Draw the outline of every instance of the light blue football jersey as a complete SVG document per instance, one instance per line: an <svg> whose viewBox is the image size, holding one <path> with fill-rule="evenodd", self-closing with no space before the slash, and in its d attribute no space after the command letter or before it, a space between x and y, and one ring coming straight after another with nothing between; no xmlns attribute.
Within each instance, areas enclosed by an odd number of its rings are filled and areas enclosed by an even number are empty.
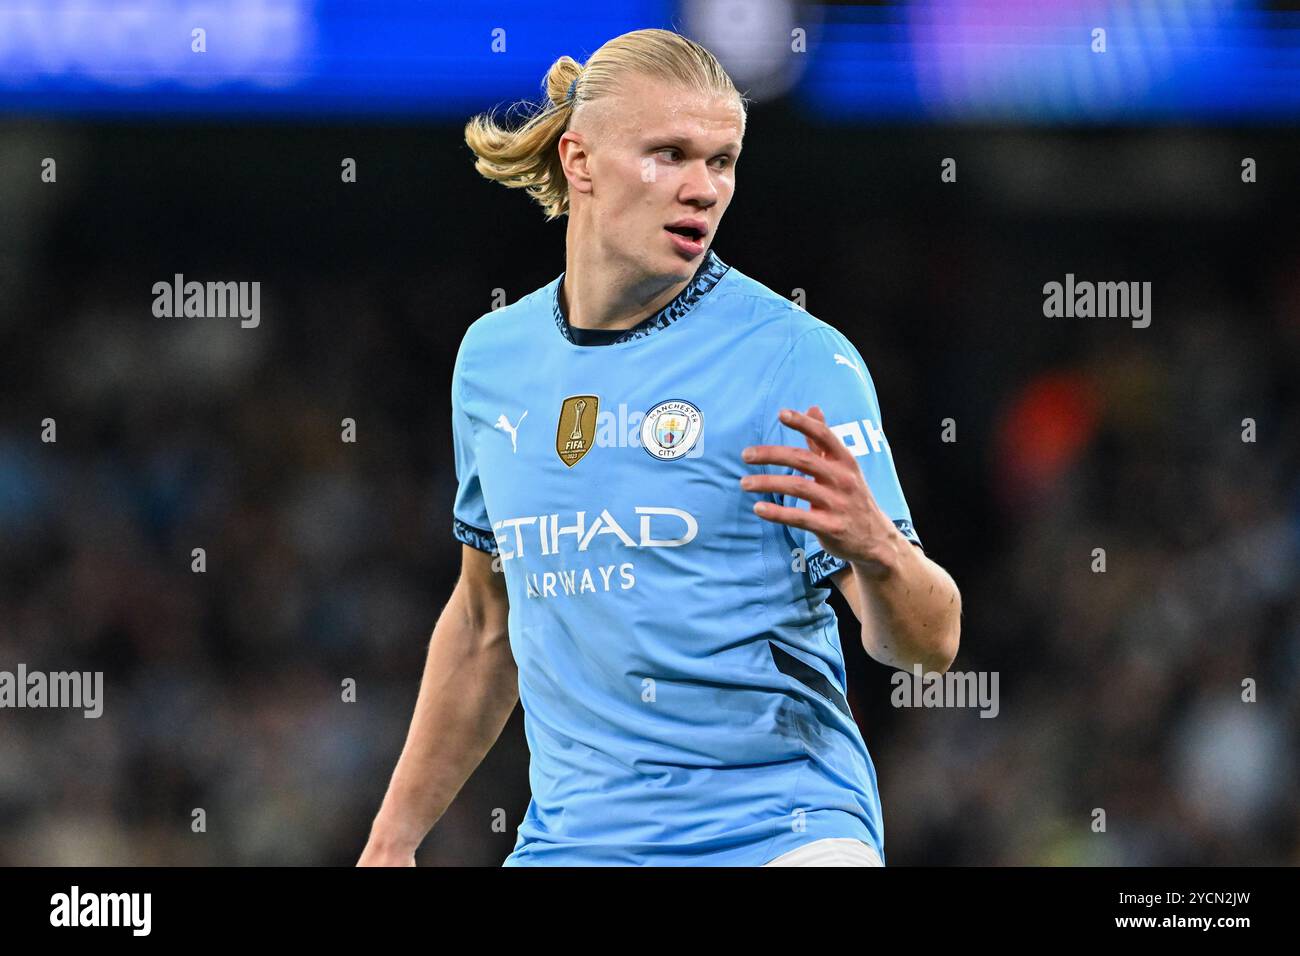
<svg viewBox="0 0 1300 956"><path fill-rule="evenodd" d="M908 538L919 545L884 433L875 388L860 355L840 332L725 263L710 249L684 292L661 311L604 345L577 344L558 301L563 275L517 302L482 316L469 327L458 353L452 387L455 468L454 534L460 541L498 556L510 598L509 627L529 748L532 797L506 865L759 865L814 839L859 838L885 853L875 769L847 703L845 666L827 580L846 563L823 550L815 535L764 520L751 511L759 495L740 489L739 479L750 472L791 473L790 469L745 464L740 451L757 443L806 446L803 436L778 422L779 409L820 406L833 429L855 454L877 503Z"/></svg>

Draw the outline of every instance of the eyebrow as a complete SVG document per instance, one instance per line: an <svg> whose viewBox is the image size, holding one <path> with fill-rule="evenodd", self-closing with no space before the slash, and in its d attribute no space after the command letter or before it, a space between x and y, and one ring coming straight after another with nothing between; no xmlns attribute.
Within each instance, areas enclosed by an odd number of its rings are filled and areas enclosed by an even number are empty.
<svg viewBox="0 0 1300 956"><path fill-rule="evenodd" d="M646 143L660 143L668 145L681 146L693 146L694 142L691 138L677 134L667 134L663 135L646 135ZM717 152L730 152L739 154L742 148L740 143L731 141L718 148Z"/></svg>

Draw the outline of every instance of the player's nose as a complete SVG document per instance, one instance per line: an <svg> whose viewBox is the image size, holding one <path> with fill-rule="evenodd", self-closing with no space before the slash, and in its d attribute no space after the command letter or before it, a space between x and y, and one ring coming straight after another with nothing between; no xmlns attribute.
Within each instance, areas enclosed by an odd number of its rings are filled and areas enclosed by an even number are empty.
<svg viewBox="0 0 1300 956"><path fill-rule="evenodd" d="M706 164L701 161L689 165L682 183L680 198L685 202L704 207L710 206L718 201L719 193Z"/></svg>

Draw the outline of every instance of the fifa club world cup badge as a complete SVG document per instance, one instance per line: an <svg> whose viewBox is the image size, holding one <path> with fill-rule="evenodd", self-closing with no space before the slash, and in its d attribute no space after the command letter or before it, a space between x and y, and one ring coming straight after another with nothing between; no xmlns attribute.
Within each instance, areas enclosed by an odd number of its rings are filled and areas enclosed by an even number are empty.
<svg viewBox="0 0 1300 956"><path fill-rule="evenodd" d="M702 434L703 422L701 411L688 401L672 400L657 404L646 413L641 426L641 442L643 447L652 457L663 460L672 460L685 456L696 444Z"/></svg>
<svg viewBox="0 0 1300 956"><path fill-rule="evenodd" d="M557 453L566 466L571 467L586 455L595 442L599 398L594 395L569 396L563 400L557 426L556 449Z"/></svg>

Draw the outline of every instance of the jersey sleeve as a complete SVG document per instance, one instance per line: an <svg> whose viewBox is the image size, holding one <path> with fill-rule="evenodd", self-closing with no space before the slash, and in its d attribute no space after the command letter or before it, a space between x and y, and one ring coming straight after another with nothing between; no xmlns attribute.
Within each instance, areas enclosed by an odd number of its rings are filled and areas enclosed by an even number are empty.
<svg viewBox="0 0 1300 956"><path fill-rule="evenodd" d="M782 424L777 416L783 407L805 412L811 405L819 405L831 429L854 455L876 502L907 540L920 547L885 434L875 386L859 353L844 336L828 325L801 333L776 371L763 408L762 443L807 447L804 434ZM829 577L848 566L846 561L825 551L814 533L786 526L795 546L802 549L811 585L830 587ZM778 504L809 510L809 502L792 496L772 494L767 498ZM804 474L790 467L769 465L764 468L770 474Z"/></svg>
<svg viewBox="0 0 1300 956"><path fill-rule="evenodd" d="M452 381L452 428L454 459L457 487L453 511L453 533L455 538L465 544L490 554L497 554L497 546L482 493L474 440L475 432L464 402L461 360L458 355Z"/></svg>

